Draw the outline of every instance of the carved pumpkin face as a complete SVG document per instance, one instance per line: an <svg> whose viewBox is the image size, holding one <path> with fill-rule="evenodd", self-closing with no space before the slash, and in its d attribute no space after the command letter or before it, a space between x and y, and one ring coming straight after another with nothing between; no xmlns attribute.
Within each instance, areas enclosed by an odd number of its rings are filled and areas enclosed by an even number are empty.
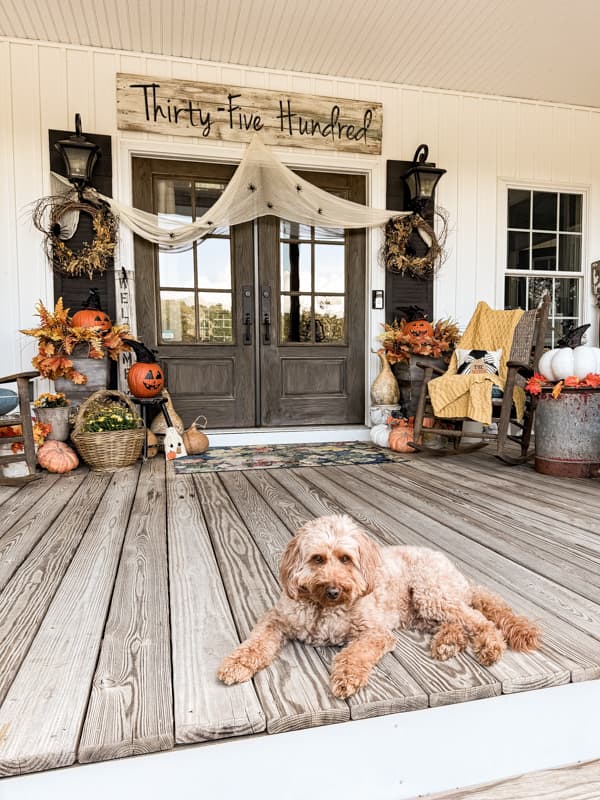
<svg viewBox="0 0 600 800"><path fill-rule="evenodd" d="M419 337L429 337L433 336L433 327L426 319L418 319L410 322L406 323L404 331L408 334Z"/></svg>
<svg viewBox="0 0 600 800"><path fill-rule="evenodd" d="M72 324L77 327L94 328L99 330L103 333L108 332L112 327L112 323L108 315L104 311L97 309L82 309L74 314L72 320Z"/></svg>
<svg viewBox="0 0 600 800"><path fill-rule="evenodd" d="M164 377L162 369L158 363L152 363L136 362L129 370L127 378L129 387L133 395L137 397L147 398L157 396L162 390L164 386Z"/></svg>

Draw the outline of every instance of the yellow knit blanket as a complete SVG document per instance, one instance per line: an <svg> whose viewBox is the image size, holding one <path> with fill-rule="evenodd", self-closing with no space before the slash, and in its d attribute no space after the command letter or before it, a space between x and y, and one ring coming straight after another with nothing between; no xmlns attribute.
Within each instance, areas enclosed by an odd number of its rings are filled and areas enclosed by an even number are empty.
<svg viewBox="0 0 600 800"><path fill-rule="evenodd" d="M515 328L524 311L519 309L507 311L491 309L485 302L480 301L457 347L464 349L477 349L489 351L502 350L498 375L486 374L457 374L457 358L454 352L447 371L444 375L430 381L428 387L435 416L442 418L468 418L486 425L490 424L492 419L492 391L494 384L504 390L507 374L507 364L510 354ZM525 402L525 393L521 387L515 387L513 398L519 420L523 417Z"/></svg>

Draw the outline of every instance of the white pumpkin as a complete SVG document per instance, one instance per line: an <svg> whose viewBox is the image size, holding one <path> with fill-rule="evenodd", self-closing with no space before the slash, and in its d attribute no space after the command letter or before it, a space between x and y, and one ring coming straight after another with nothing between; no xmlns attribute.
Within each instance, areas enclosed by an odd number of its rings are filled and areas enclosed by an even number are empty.
<svg viewBox="0 0 600 800"><path fill-rule="evenodd" d="M537 371L550 381L562 380L570 376L574 375L581 380L589 373L600 373L600 348L583 345L573 348L567 347L557 348L547 351L540 358Z"/></svg>
<svg viewBox="0 0 600 800"><path fill-rule="evenodd" d="M372 427L370 433L371 440L377 445L381 447L389 447L389 441L390 427L385 424L380 424Z"/></svg>

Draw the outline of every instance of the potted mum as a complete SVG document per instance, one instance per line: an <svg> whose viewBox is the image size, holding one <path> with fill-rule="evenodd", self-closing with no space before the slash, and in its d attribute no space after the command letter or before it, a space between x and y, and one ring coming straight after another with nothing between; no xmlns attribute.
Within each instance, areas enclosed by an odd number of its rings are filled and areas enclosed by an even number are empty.
<svg viewBox="0 0 600 800"><path fill-rule="evenodd" d="M70 402L62 392L57 393L43 393L35 400L33 404L36 416L38 421L50 425L51 429L47 437L49 440L66 441L69 436L70 425L69 422Z"/></svg>
<svg viewBox="0 0 600 800"><path fill-rule="evenodd" d="M107 331L92 327L84 327L73 324L73 318L69 316L69 309L64 307L62 298L59 298L53 311L47 310L41 300L35 308L41 323L39 328L20 330L23 334L34 337L38 340L38 353L32 360L32 365L39 371L41 376L53 380L58 393L68 394L75 403L79 403L93 391L106 387L108 380L108 357L116 361L120 353L129 349L122 339L130 334L127 325L113 326Z"/></svg>

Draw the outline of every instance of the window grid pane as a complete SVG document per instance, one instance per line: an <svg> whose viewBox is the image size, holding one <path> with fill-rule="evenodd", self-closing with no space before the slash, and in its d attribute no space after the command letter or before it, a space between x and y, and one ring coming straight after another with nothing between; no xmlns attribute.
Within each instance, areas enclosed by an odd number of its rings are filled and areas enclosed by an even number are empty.
<svg viewBox="0 0 600 800"><path fill-rule="evenodd" d="M345 341L346 332L345 309L346 277L344 231L322 229L282 220L280 224L280 343L340 344Z"/></svg>
<svg viewBox="0 0 600 800"><path fill-rule="evenodd" d="M157 264L160 299L160 317L161 341L165 343L233 343L231 238L229 227L192 244L187 251L173 253L157 250ZM162 221L168 224L194 221L211 207L228 185L221 181L197 181L178 178L159 178L155 184L157 210Z"/></svg>
<svg viewBox="0 0 600 800"><path fill-rule="evenodd" d="M507 243L505 289L505 308L533 309L537 307L544 293L549 291L551 298L550 322L546 345L553 346L569 327L580 325L581 282L583 277L572 273L582 273L583 195L572 193L517 189L509 189L507 196ZM536 272L552 272L554 276L535 276Z"/></svg>

